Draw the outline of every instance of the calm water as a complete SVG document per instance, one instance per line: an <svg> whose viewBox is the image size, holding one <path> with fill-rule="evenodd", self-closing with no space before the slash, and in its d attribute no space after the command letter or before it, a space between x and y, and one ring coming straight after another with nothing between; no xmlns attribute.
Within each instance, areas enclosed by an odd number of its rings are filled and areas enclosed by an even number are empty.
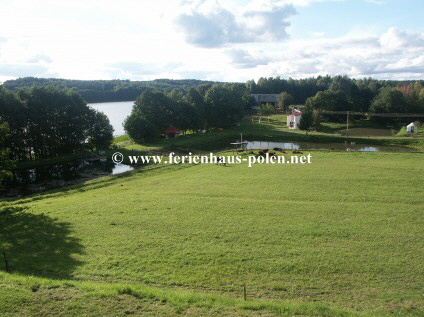
<svg viewBox="0 0 424 317"><path fill-rule="evenodd" d="M328 143L321 143L299 142L279 142L257 141L249 141L246 148L250 150L255 149L268 149L279 148L293 150L327 150L346 151L347 148L349 148L353 151L368 152L415 152L416 150L410 148L402 147L379 146L362 144Z"/></svg>
<svg viewBox="0 0 424 317"><path fill-rule="evenodd" d="M125 134L124 128L123 127L123 123L126 117L130 115L134 102L135 101L127 101L125 102L116 102L96 103L88 104L93 108L106 114L110 121L110 122L114 129L114 135L117 136Z"/></svg>

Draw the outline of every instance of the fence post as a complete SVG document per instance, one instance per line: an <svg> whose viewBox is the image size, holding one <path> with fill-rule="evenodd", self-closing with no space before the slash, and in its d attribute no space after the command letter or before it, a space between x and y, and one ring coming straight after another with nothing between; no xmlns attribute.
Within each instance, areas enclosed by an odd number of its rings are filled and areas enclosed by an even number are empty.
<svg viewBox="0 0 424 317"><path fill-rule="evenodd" d="M247 301L247 296L246 283L244 283L244 301Z"/></svg>

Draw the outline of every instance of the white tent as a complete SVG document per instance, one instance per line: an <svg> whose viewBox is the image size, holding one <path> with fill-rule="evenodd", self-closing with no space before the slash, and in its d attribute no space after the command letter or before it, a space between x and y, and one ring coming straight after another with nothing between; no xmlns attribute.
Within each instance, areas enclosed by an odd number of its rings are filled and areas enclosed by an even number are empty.
<svg viewBox="0 0 424 317"><path fill-rule="evenodd" d="M418 131L418 126L413 122L408 125L407 126L407 133L408 135L412 133L417 133Z"/></svg>

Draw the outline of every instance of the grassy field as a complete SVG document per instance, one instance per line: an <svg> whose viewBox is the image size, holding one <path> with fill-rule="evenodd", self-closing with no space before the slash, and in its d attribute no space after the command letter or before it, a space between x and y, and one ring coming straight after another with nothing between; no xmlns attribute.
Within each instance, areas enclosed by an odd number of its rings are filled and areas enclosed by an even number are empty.
<svg viewBox="0 0 424 317"><path fill-rule="evenodd" d="M127 175L97 179L67 190L0 202L0 250L6 253L11 273L0 273L0 316L77 316L171 315L246 316L422 316L424 312L423 222L424 192L420 175L424 173L423 153L336 153L312 151L312 165L258 165L248 168L245 164L224 166L208 165L150 166ZM243 285L246 284L247 301L243 300ZM5 270L4 262L0 261L0 270Z"/></svg>
<svg viewBox="0 0 424 317"><path fill-rule="evenodd" d="M350 128L359 129L354 131L359 135L347 137L341 134L346 127L345 124L335 123L323 123L322 131L318 132L308 132L288 129L285 123L285 116L281 115L273 115L266 119L262 119L260 124L257 119L245 118L238 127L222 130L214 130L204 134L197 133L181 136L175 139L163 139L141 145L135 144L126 136L120 136L115 139L115 145L132 150L155 152L174 150L181 151L197 150L200 151L217 151L231 147L229 143L239 140L242 132L244 140L272 141L285 142L312 142L335 143L343 143L347 140L361 144L388 146L405 146L424 151L424 139L422 134L419 134L417 138L409 137L383 136L387 133L386 129L379 129L383 131L376 136L369 136L363 131L367 131L376 126L366 122L358 122Z"/></svg>

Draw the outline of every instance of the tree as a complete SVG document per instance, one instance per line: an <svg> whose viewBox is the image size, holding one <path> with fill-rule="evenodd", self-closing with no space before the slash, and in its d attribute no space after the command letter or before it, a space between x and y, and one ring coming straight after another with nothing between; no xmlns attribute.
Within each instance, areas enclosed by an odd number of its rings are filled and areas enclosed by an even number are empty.
<svg viewBox="0 0 424 317"><path fill-rule="evenodd" d="M9 135L4 146L14 150L10 154L15 160L24 160L28 154L28 150L26 147L26 133L28 126L28 109L22 101L21 101L16 94L0 85L0 122L7 122L9 131Z"/></svg>
<svg viewBox="0 0 424 317"><path fill-rule="evenodd" d="M175 106L175 116L173 120L173 125L184 132L190 130L194 131L202 127L201 120L196 108L195 108L189 103L185 101L175 102L174 108Z"/></svg>
<svg viewBox="0 0 424 317"><path fill-rule="evenodd" d="M134 108L131 114L126 119L124 123L124 128L127 133L135 142L139 143L148 142L153 140L159 136L158 130L152 123L147 120L137 108Z"/></svg>
<svg viewBox="0 0 424 317"><path fill-rule="evenodd" d="M135 103L133 112L135 108L137 116L142 116L146 120L159 131L165 130L169 125L173 123L175 117L175 113L173 107L171 99L162 92L155 90L147 90L140 95L137 99Z"/></svg>
<svg viewBox="0 0 424 317"><path fill-rule="evenodd" d="M274 106L269 103L264 104L266 105L262 105L258 111L258 115L264 116L268 116L274 114L275 112Z"/></svg>
<svg viewBox="0 0 424 317"><path fill-rule="evenodd" d="M313 110L312 117L312 126L315 131L319 130L321 126L321 116L319 112L319 110Z"/></svg>
<svg viewBox="0 0 424 317"><path fill-rule="evenodd" d="M1 124L0 125L0 188L2 187L1 184L4 178L5 178L11 175L10 170L12 168L13 164L9 157L10 153L8 148L6 148L7 140L9 136L9 129L7 123L3 123Z"/></svg>
<svg viewBox="0 0 424 317"><path fill-rule="evenodd" d="M205 93L206 113L206 120L209 128L213 127L226 128L230 127L242 118L244 111L244 106L242 98L244 91L238 85L229 85L215 84Z"/></svg>
<svg viewBox="0 0 424 317"><path fill-rule="evenodd" d="M281 92L278 97L278 107L283 111L287 111L289 106L293 104L294 103L294 99L292 95L285 91L283 92Z"/></svg>
<svg viewBox="0 0 424 317"><path fill-rule="evenodd" d="M93 109L93 113L92 114L93 118L91 120L92 123L89 129L88 134L88 142L91 149L97 149L97 150L109 148L112 143L113 139L113 134L114 130L107 116L103 112L97 111Z"/></svg>
<svg viewBox="0 0 424 317"><path fill-rule="evenodd" d="M190 105L192 105L198 117L199 122L198 123L199 128L206 129L207 124L206 121L206 106L204 101L204 97L200 94L198 90L191 88L187 93L184 98Z"/></svg>
<svg viewBox="0 0 424 317"><path fill-rule="evenodd" d="M406 101L402 93L398 90L394 88L389 87L385 87L380 90L378 95L376 96L372 102L370 109L371 112L380 113L400 113L406 111Z"/></svg>
<svg viewBox="0 0 424 317"><path fill-rule="evenodd" d="M302 130L307 130L311 128L313 123L313 109L310 107L305 107L300 120L299 125L299 129Z"/></svg>

